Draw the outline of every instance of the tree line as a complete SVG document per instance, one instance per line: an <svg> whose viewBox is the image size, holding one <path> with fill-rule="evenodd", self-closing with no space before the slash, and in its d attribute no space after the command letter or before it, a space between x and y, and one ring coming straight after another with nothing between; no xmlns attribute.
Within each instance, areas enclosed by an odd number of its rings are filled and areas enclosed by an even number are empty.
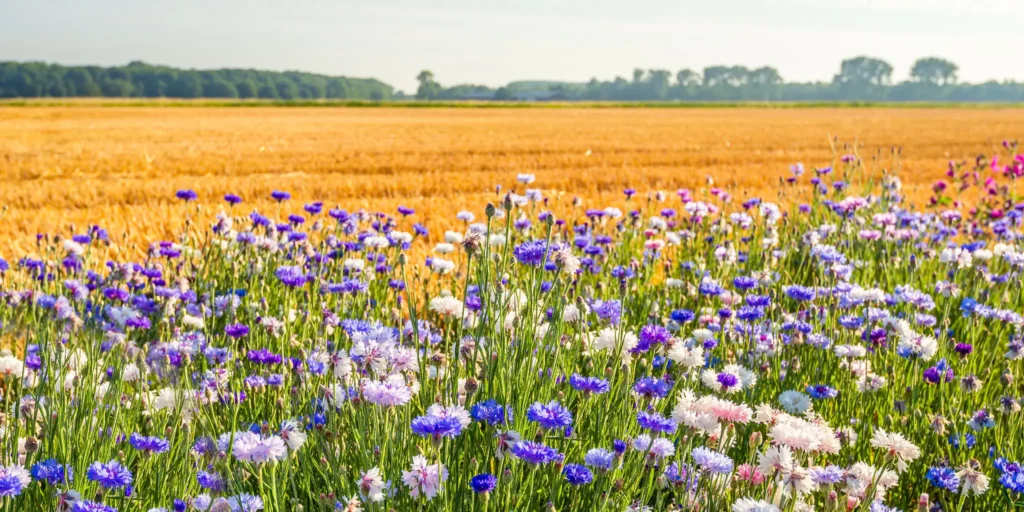
<svg viewBox="0 0 1024 512"><path fill-rule="evenodd" d="M554 82L516 82L494 89L476 85L441 86L430 71L420 72L416 97L420 99L461 99L599 101L938 101L961 102L1024 102L1024 83L1011 81L990 81L977 84L959 83L958 66L949 60L933 57L919 58L911 67L909 80L898 83L892 81L893 66L884 60L865 55L843 60L839 71L830 82L786 83L776 68L766 66L752 69L744 66L709 66L699 72L686 68L675 73L664 69L635 69L631 80L620 76L610 81L601 81L595 78L586 83Z"/></svg>
<svg viewBox="0 0 1024 512"><path fill-rule="evenodd" d="M151 65L136 61L120 67L78 66L66 66L36 62L0 62L0 98L29 97L70 97L201 98L318 99L344 99L387 100L395 96L393 87L378 80L328 76L301 72L277 72L246 69L193 70Z"/></svg>
<svg viewBox="0 0 1024 512"><path fill-rule="evenodd" d="M468 84L443 87L429 70L417 75L419 85L414 97L425 100L565 101L936 101L963 102L1024 102L1024 83L1011 81L991 81L973 84L959 82L957 64L935 56L918 59L912 66L908 80L898 83L892 81L893 66L881 59L862 56L844 60L831 82L786 82L774 67L710 66L700 71L684 69L674 73L665 69L635 69L631 78L618 77L609 81L593 79L588 82L526 81L513 82L498 88ZM402 92L379 80L342 77L290 71L280 72L240 69L195 70L153 65L137 61L120 67L68 66L38 62L0 62L0 98L51 97L242 98L297 100L342 99L385 101L407 99Z"/></svg>

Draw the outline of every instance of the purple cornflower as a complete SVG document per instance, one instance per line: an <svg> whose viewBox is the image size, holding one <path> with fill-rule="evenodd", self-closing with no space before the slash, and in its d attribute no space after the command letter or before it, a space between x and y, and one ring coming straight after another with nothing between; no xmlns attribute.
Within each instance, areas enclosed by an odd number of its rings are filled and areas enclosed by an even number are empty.
<svg viewBox="0 0 1024 512"><path fill-rule="evenodd" d="M225 327L225 332L227 336L237 339L245 336L251 331L247 325L239 323L240 324L230 324Z"/></svg>
<svg viewBox="0 0 1024 512"><path fill-rule="evenodd" d="M414 209L399 205L397 209L398 213L399 213L404 216L408 216L414 214L415 210Z"/></svg>
<svg viewBox="0 0 1024 512"><path fill-rule="evenodd" d="M128 486L132 483L133 477L130 471L115 460L112 460L107 463L95 462L88 467L87 474L87 478L91 481L96 482L105 489L114 489Z"/></svg>
<svg viewBox="0 0 1024 512"><path fill-rule="evenodd" d="M954 348L955 352L962 358L967 356L972 353L973 349L972 345L968 343L957 343Z"/></svg>
<svg viewBox="0 0 1024 512"><path fill-rule="evenodd" d="M431 437L436 440L445 437L455 438L462 432L462 425L459 419L453 416L443 416L425 415L413 419L411 423L411 429L416 434L425 437Z"/></svg>
<svg viewBox="0 0 1024 512"><path fill-rule="evenodd" d="M282 362L282 357L262 347L261 349L248 351L247 358L252 362L258 364L263 364L267 365L274 364L278 364Z"/></svg>
<svg viewBox="0 0 1024 512"><path fill-rule="evenodd" d="M758 282L756 278L745 276L740 276L733 279L733 284L735 288L742 291L746 291L752 289L757 286Z"/></svg>
<svg viewBox="0 0 1024 512"><path fill-rule="evenodd" d="M275 190L271 192L271 196L274 200L278 202L282 202L291 199L291 194L287 192Z"/></svg>
<svg viewBox="0 0 1024 512"><path fill-rule="evenodd" d="M198 199L198 195L194 190L188 189L184 189L176 191L176 197L187 202L194 201Z"/></svg>
<svg viewBox="0 0 1024 512"><path fill-rule="evenodd" d="M585 377L578 374L574 374L568 378L570 385L575 389L582 392L587 395L596 394L602 394L610 391L610 386L609 381L595 377Z"/></svg>
<svg viewBox="0 0 1024 512"><path fill-rule="evenodd" d="M298 287L304 285L307 281L307 277L300 266L283 266L278 268L275 272L276 277L284 284L291 287Z"/></svg>
<svg viewBox="0 0 1024 512"><path fill-rule="evenodd" d="M649 398L662 398L666 397L671 389L672 385L670 381L651 377L643 377L634 384L633 391L637 394Z"/></svg>
<svg viewBox="0 0 1024 512"><path fill-rule="evenodd" d="M639 424L642 429L669 434L675 433L677 427L675 421L670 418L667 418L655 413L640 411L636 417Z"/></svg>
<svg viewBox="0 0 1024 512"><path fill-rule="evenodd" d="M814 288L797 285L784 287L785 294L791 298L798 301L809 301L814 299L816 295L816 292Z"/></svg>
<svg viewBox="0 0 1024 512"><path fill-rule="evenodd" d="M667 343L672 337L671 333L663 326L653 324L642 327L639 333L637 346L629 351L634 354L645 352L656 344L663 345Z"/></svg>
<svg viewBox="0 0 1024 512"><path fill-rule="evenodd" d="M114 507L108 506L101 503L87 500L77 500L71 505L70 512L119 512Z"/></svg>
<svg viewBox="0 0 1024 512"><path fill-rule="evenodd" d="M168 440L154 436L143 436L137 433L132 433L129 439L129 444L137 450L150 454L166 452L169 448L170 444Z"/></svg>
<svg viewBox="0 0 1024 512"><path fill-rule="evenodd" d="M601 319L607 321L612 325L616 325L619 323L621 316L621 303L617 300L610 300L606 301L597 301L591 306L597 316Z"/></svg>
<svg viewBox="0 0 1024 512"><path fill-rule="evenodd" d="M547 255L548 247L546 241L536 240L522 243L513 249L513 254L518 261L522 264L533 266L538 266L544 263Z"/></svg>
<svg viewBox="0 0 1024 512"><path fill-rule="evenodd" d="M695 463L711 473L723 474L727 474L731 472L733 468L733 460L722 454L703 447L698 447L691 450L691 455Z"/></svg>
<svg viewBox="0 0 1024 512"><path fill-rule="evenodd" d="M242 198L238 195L229 193L229 194L224 195L223 199L231 205L233 206L238 204L242 202Z"/></svg>
<svg viewBox="0 0 1024 512"><path fill-rule="evenodd" d="M733 374L728 372L723 372L718 374L716 378L718 383L721 384L724 389L728 389L732 387L737 385L739 382L738 378Z"/></svg>
<svg viewBox="0 0 1024 512"><path fill-rule="evenodd" d="M541 443L526 441L515 442L511 449L512 455L530 464L543 464L560 461L564 457L555 449L547 446Z"/></svg>
<svg viewBox="0 0 1024 512"><path fill-rule="evenodd" d="M537 422L545 429L552 429L568 427L572 424L572 415L570 411L563 406L556 400L552 400L546 404L538 402L531 405L527 412L527 418L531 421Z"/></svg>
<svg viewBox="0 0 1024 512"><path fill-rule="evenodd" d="M944 380L946 382L951 382L955 377L953 369L948 364L944 358L943 358L934 366L927 368L923 373L923 377L927 383L938 384Z"/></svg>
<svg viewBox="0 0 1024 512"><path fill-rule="evenodd" d="M197 481L200 486L205 489L216 492L222 491L226 489L226 483L224 479L220 474L216 472L198 471L197 476Z"/></svg>

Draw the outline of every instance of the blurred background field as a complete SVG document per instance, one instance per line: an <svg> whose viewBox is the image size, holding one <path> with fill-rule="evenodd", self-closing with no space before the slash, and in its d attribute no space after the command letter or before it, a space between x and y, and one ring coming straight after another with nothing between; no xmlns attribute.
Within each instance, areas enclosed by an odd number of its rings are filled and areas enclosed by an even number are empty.
<svg viewBox="0 0 1024 512"><path fill-rule="evenodd" d="M324 200L325 206L393 212L399 204L417 209L416 219L433 227L435 240L457 210L468 209L482 216L483 205L497 197L495 185L514 186L516 173L535 173L539 188L568 191L585 199L584 206L600 207L621 202L623 187L673 192L679 188L706 189L706 176L714 176L717 186L730 187L737 199L773 188L796 161L808 167L831 165L833 156L856 152L875 170L891 167L894 147L901 151L902 180L914 199L925 199L928 186L946 172L949 160L972 160L979 154L991 155L1004 139L1024 134L1024 108L824 108L802 109L748 108L694 109L565 108L545 109L389 108L108 107L84 105L72 107L0 107L0 205L4 205L0 254L11 259L34 250L36 233L83 231L86 225L99 224L115 236L127 231L128 240L115 237L116 251L139 251L138 245L170 237L180 226L183 206L173 197L176 189L193 188L207 213L222 208L224 193L241 194L247 209L276 212L269 192L284 189L296 197L281 213L301 213L302 201Z"/></svg>

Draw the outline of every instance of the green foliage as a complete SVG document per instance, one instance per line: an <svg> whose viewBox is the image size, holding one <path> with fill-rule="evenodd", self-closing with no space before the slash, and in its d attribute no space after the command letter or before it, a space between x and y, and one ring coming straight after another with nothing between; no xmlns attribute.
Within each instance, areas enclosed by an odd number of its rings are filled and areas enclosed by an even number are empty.
<svg viewBox="0 0 1024 512"><path fill-rule="evenodd" d="M236 98L301 99L306 100L327 99L390 100L394 92L391 86L375 79L360 79L329 76L298 72L276 72L245 69L191 70L152 65L134 60L126 66L108 68L92 66L69 67L38 62L0 62L0 98L35 97L66 97L101 96L105 97Z"/></svg>
<svg viewBox="0 0 1024 512"><path fill-rule="evenodd" d="M958 82L958 65L938 57L919 58L911 68L909 81L892 84L892 64L874 57L860 56L844 60L831 82L787 83L774 67L708 66L701 72L691 70L635 69L630 79L618 77L608 81L570 82L529 80L512 82L500 88L471 84L441 85L429 69L418 73L415 99L431 101L490 101L686 102L690 103L733 102L1024 102L1024 83L1010 81L967 84ZM298 72L274 72L245 69L185 70L133 61L126 66L107 68L91 66L71 67L35 62L0 62L0 98L67 97L205 98L282 100L287 101L313 100L380 101L412 99L377 79L357 79Z"/></svg>

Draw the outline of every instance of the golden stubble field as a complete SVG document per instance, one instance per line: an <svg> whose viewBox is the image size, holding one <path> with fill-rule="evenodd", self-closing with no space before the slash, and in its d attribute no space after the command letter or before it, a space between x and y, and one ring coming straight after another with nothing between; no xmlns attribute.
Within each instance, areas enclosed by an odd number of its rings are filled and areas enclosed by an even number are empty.
<svg viewBox="0 0 1024 512"><path fill-rule="evenodd" d="M119 251L137 251L140 244L168 238L182 225L183 209L173 192L184 187L198 191L205 213L222 208L223 193L241 194L247 210L276 211L268 195L276 188L295 195L281 213L301 213L302 202L322 200L326 206L394 212L399 204L417 209L416 219L434 227L435 238L461 208L481 215L486 202L495 200L495 185L514 186L516 173L536 173L538 188L561 191L563 200L582 196L585 206L600 207L621 202L621 189L630 185L640 191L706 187L706 176L715 176L716 185L733 187L735 197L772 189L795 161L809 167L830 165L833 155L827 137L837 138L840 154L852 151L842 144L859 143L858 153L878 168L890 166L891 147L902 147L902 177L906 186L921 190L943 174L950 159L971 159L980 153L991 154L1003 139L1024 135L1024 109L817 109L598 109L200 108L74 107L0 107L0 204L8 207L0 223L0 254L10 260L35 250L35 233L82 232L87 224L101 224L118 240Z"/></svg>

